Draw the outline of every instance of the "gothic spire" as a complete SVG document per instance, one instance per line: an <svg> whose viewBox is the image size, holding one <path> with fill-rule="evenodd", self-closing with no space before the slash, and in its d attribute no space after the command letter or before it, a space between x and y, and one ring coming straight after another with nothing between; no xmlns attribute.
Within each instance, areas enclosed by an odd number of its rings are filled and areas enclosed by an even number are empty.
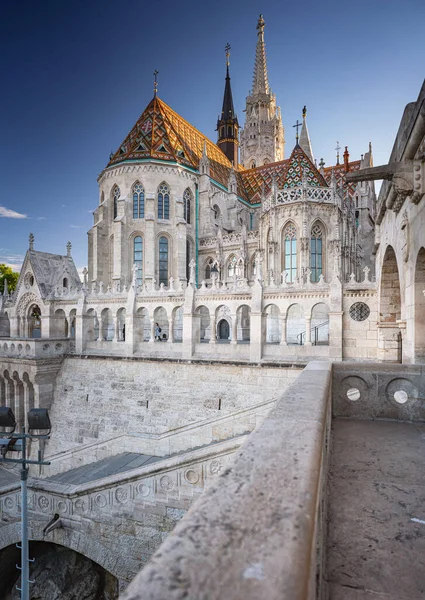
<svg viewBox="0 0 425 600"><path fill-rule="evenodd" d="M313 152L310 139L307 125L306 118L307 110L305 105L302 113L303 119L302 128L299 140L299 144L311 161L314 162Z"/></svg>
<svg viewBox="0 0 425 600"><path fill-rule="evenodd" d="M238 162L238 134L239 124L234 109L231 87L229 70L230 60L230 46L228 43L225 48L226 56L226 71L225 86L221 116L217 122L218 139L217 144L223 152L236 168Z"/></svg>
<svg viewBox="0 0 425 600"><path fill-rule="evenodd" d="M265 22L262 14L260 14L257 26L257 42L253 81L253 87L252 94L262 93L267 94L269 91L268 77L266 59L264 36L264 32Z"/></svg>

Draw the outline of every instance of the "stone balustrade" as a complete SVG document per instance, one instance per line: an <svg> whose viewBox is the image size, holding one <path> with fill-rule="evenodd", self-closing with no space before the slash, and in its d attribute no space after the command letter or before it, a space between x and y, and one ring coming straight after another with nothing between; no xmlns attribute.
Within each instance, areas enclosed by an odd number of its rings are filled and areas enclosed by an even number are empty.
<svg viewBox="0 0 425 600"><path fill-rule="evenodd" d="M74 340L69 338L55 338L43 339L18 337L16 338L0 338L0 358L30 358L41 359L59 356L72 353L74 349Z"/></svg>
<svg viewBox="0 0 425 600"><path fill-rule="evenodd" d="M199 600L252 600L265 597L269 600L309 600L324 598L325 493L331 414L331 365L326 362L311 362L285 393L260 427L250 436L229 465L196 502L122 596L122 600L149 600L195 598Z"/></svg>

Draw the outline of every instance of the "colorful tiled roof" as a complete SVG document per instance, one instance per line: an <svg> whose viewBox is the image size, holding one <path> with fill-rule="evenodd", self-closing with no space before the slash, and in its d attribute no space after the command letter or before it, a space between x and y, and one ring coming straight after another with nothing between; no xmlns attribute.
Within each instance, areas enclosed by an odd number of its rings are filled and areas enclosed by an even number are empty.
<svg viewBox="0 0 425 600"><path fill-rule="evenodd" d="M155 96L142 114L119 148L111 158L108 166L127 160L150 158L176 162L182 165L198 169L205 142L210 163L210 172L213 179L227 188L232 164L216 144L209 139L174 111L164 102ZM240 195L245 198L244 190L240 189Z"/></svg>
<svg viewBox="0 0 425 600"><path fill-rule="evenodd" d="M332 184L331 183L333 170L335 178L337 185L344 185L344 188L348 189L350 196L353 196L357 185L356 183L347 183L345 179L346 173L356 171L360 169L361 160L356 161L352 161L348 163L348 171L346 169L344 164L339 164L334 166L326 167L324 170L324 177L328 185Z"/></svg>

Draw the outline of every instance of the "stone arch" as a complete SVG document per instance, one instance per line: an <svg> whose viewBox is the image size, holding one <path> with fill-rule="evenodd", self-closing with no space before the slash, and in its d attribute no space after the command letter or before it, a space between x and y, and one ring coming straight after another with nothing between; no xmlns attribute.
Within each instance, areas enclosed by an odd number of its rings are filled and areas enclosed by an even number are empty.
<svg viewBox="0 0 425 600"><path fill-rule="evenodd" d="M34 303L28 307L27 315L28 333L29 338L42 338L42 329L41 312L39 304Z"/></svg>
<svg viewBox="0 0 425 600"><path fill-rule="evenodd" d="M299 303L295 303L290 305L287 311L286 322L286 341L288 345L293 344L301 344L300 337L305 331L305 323L303 307Z"/></svg>
<svg viewBox="0 0 425 600"><path fill-rule="evenodd" d="M221 305L216 308L215 314L216 318L216 337L218 341L225 342L230 342L230 338L232 329L232 321L230 315L230 310L226 305Z"/></svg>
<svg viewBox="0 0 425 600"><path fill-rule="evenodd" d="M94 308L89 308L84 318L85 330L85 335L86 341L90 342L91 341L95 341L99 339L99 321L96 312Z"/></svg>
<svg viewBox="0 0 425 600"><path fill-rule="evenodd" d="M173 240L171 235L165 231L157 233L156 242L156 270L155 268L156 276L155 278L158 283L158 287L163 282L165 287L169 285L169 279L172 275ZM163 239L167 240L166 255L166 260L165 257L165 247L163 241Z"/></svg>
<svg viewBox="0 0 425 600"><path fill-rule="evenodd" d="M69 313L68 322L68 335L71 339L75 339L76 323L76 313L77 313L76 309L72 309Z"/></svg>
<svg viewBox="0 0 425 600"><path fill-rule="evenodd" d="M174 308L172 312L173 327L172 336L172 342L183 342L183 309L184 309L183 305Z"/></svg>
<svg viewBox="0 0 425 600"><path fill-rule="evenodd" d="M329 306L323 302L319 302L312 307L311 316L311 340L314 345L329 345Z"/></svg>
<svg viewBox="0 0 425 600"><path fill-rule="evenodd" d="M205 280L207 280L211 279L211 270L214 264L214 259L210 256L205 260L204 264L205 266L205 270L204 274Z"/></svg>
<svg viewBox="0 0 425 600"><path fill-rule="evenodd" d="M151 324L148 310L144 307L140 307L136 312L135 317L134 332L135 338L135 342L149 342L151 335Z"/></svg>
<svg viewBox="0 0 425 600"><path fill-rule="evenodd" d="M225 274L227 279L233 279L233 278L236 274L237 259L235 254L231 254L227 259L226 261L225 268Z"/></svg>
<svg viewBox="0 0 425 600"><path fill-rule="evenodd" d="M125 571L125 558L120 551L118 546L116 550L108 546L104 546L95 536L88 536L71 528L59 528L49 533L49 542L62 546L83 555L91 560L119 579ZM3 526L0 544L0 551L21 541L20 522L15 522ZM40 521L36 519L29 519L29 541L35 541L46 542L46 538L43 534L43 529L46 524L46 520ZM84 547L84 553L80 551Z"/></svg>
<svg viewBox="0 0 425 600"><path fill-rule="evenodd" d="M169 322L167 312L165 308L161 306L155 308L153 318L154 316L154 324L158 323L158 324L161 329L160 335L161 339L168 339L169 337ZM165 334L165 338L164 337Z"/></svg>
<svg viewBox="0 0 425 600"><path fill-rule="evenodd" d="M401 349L403 338L397 321L401 320L401 304L400 281L396 255L392 246L388 245L385 252L382 265L380 281L379 298L378 346L378 356L381 360L398 361L402 360L402 353Z"/></svg>
<svg viewBox="0 0 425 600"><path fill-rule="evenodd" d="M280 315L280 311L277 305L273 304L270 304L265 307L264 312L266 324L265 331L266 336L265 341L267 343L280 343L281 339Z"/></svg>
<svg viewBox="0 0 425 600"><path fill-rule="evenodd" d="M199 342L205 342L212 338L210 333L211 327L211 323L210 312L207 306L202 305L198 306L195 312L199 317Z"/></svg>
<svg viewBox="0 0 425 600"><path fill-rule="evenodd" d="M236 315L237 331L236 339L239 341L246 342L250 342L250 322L251 310L250 306L246 305L239 305L236 311Z"/></svg>
<svg viewBox="0 0 425 600"><path fill-rule="evenodd" d="M415 362L425 363L425 249L423 246L418 253L415 266L414 289L414 350Z"/></svg>

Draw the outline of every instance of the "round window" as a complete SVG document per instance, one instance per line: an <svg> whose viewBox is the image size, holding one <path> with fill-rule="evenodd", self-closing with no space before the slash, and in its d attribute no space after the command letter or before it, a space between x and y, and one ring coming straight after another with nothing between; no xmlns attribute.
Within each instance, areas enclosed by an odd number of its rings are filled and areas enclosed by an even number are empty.
<svg viewBox="0 0 425 600"><path fill-rule="evenodd" d="M362 302L356 302L350 307L349 312L351 318L356 321L364 321L369 317L370 313L370 309L368 305Z"/></svg>

